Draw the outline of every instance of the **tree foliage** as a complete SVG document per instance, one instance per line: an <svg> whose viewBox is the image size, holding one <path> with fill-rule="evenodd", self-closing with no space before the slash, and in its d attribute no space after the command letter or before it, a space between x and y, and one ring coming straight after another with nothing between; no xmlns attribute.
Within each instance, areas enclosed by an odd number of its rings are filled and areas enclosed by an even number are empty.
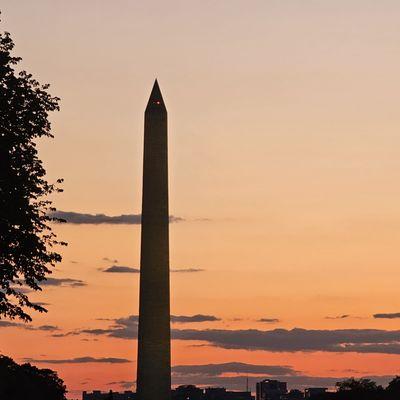
<svg viewBox="0 0 400 400"><path fill-rule="evenodd" d="M351 378L337 383L338 392L358 392L356 393L371 392L383 389L373 381L369 379L361 378L363 379L357 379Z"/></svg>
<svg viewBox="0 0 400 400"><path fill-rule="evenodd" d="M56 372L49 369L40 369L28 363L20 365L14 362L11 358L4 356L0 356L0 399L9 400L66 400L66 387L62 379L59 378Z"/></svg>
<svg viewBox="0 0 400 400"><path fill-rule="evenodd" d="M394 396L398 396L396 398L400 399L400 376L396 376L389 384L387 388L386 387L387 392L391 394L393 397L394 399Z"/></svg>
<svg viewBox="0 0 400 400"><path fill-rule="evenodd" d="M315 398L315 400L400 400L400 377L395 377L388 385L385 389L382 386L378 385L372 380L363 378L359 379L352 378L336 383L337 391L334 393L325 393Z"/></svg>
<svg viewBox="0 0 400 400"><path fill-rule="evenodd" d="M45 275L51 272L51 268L62 259L53 247L58 244L66 244L58 241L49 224L54 218L48 215L49 211L54 210L48 197L51 193L61 191L56 185L63 180L58 180L55 186L46 180L46 172L38 155L36 140L43 137L52 138L49 112L59 110L59 99L50 95L47 90L50 85L42 85L25 71L17 72L15 68L22 58L12 56L14 44L8 32L0 34L0 317L19 318L29 322L31 318L25 309L32 309L42 312L47 311L43 307L30 301L27 295L30 291L40 290L40 282L45 280Z"/></svg>

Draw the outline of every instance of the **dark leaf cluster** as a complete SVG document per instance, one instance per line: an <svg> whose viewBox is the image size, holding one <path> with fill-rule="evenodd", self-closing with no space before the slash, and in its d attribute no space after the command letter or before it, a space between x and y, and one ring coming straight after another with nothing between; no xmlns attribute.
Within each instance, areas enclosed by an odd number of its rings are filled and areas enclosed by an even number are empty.
<svg viewBox="0 0 400 400"><path fill-rule="evenodd" d="M50 184L46 179L46 172L38 155L36 140L45 137L52 137L49 113L59 109L59 99L48 94L48 85L42 85L26 72L15 70L21 59L12 55L14 44L8 32L0 34L0 317L17 318L27 321L32 319L24 309L29 308L42 312L47 311L43 307L30 301L26 292L40 290L40 284L51 271L51 267L61 260L61 256L53 247L59 244L66 244L58 241L50 226L50 221L58 219L47 215L54 210L48 197L51 193L62 191L56 186L63 181L59 179L56 184Z"/></svg>
<svg viewBox="0 0 400 400"><path fill-rule="evenodd" d="M62 379L60 379L55 371L48 369L40 369L27 363L20 365L14 362L11 358L0 355L0 399L15 400L66 400L66 387Z"/></svg>
<svg viewBox="0 0 400 400"><path fill-rule="evenodd" d="M333 393L327 393L320 395L322 396L315 397L315 400L400 400L400 377L395 377L386 388L384 388L373 381L369 379L357 379L351 378L337 383L337 392Z"/></svg>

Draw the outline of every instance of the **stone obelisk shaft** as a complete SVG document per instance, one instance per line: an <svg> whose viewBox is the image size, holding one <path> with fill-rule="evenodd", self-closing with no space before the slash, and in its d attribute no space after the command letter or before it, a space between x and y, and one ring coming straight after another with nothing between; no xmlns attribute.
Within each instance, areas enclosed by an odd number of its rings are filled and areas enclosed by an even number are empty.
<svg viewBox="0 0 400 400"><path fill-rule="evenodd" d="M171 392L170 331L170 300L169 277L169 221L168 198L168 162L167 139L167 113L157 81L156 80L145 113L144 138L143 187L141 237L140 293L139 308L137 383L138 400L170 400Z"/></svg>

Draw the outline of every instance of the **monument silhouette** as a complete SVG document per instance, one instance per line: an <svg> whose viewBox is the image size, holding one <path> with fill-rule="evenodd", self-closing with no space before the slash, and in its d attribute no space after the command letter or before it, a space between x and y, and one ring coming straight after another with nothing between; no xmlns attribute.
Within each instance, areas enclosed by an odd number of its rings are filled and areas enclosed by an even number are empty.
<svg viewBox="0 0 400 400"><path fill-rule="evenodd" d="M141 243L139 318L137 372L137 392L139 400L168 400L171 396L170 326L170 297L169 274L169 218L168 195L168 160L167 137L167 111L156 79L145 111L144 130L143 192L142 203Z"/></svg>

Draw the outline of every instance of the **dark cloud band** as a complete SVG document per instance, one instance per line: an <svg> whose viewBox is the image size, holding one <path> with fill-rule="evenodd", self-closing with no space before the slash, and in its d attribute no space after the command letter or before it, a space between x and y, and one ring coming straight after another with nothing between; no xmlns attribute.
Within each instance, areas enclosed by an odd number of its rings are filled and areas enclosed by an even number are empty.
<svg viewBox="0 0 400 400"><path fill-rule="evenodd" d="M105 214L96 214L82 213L66 211L56 211L49 214L50 217L59 218L64 220L68 223L73 224L92 224L96 225L101 224L105 224L124 225L128 224L139 225L141 222L141 214L124 214L113 216L109 216ZM185 219L178 217L170 216L170 222L173 223L177 222L181 222Z"/></svg>
<svg viewBox="0 0 400 400"><path fill-rule="evenodd" d="M171 322L174 323L192 323L207 322L220 321L220 318L215 317L217 316L209 315L198 314L191 316L187 316L181 315L179 316L171 315Z"/></svg>
<svg viewBox="0 0 400 400"><path fill-rule="evenodd" d="M194 375L206 377L219 376L225 374L237 373L260 375L296 375L296 371L288 366L264 365L250 364L238 362L231 362L229 363L198 365L180 365L172 367L173 376L177 377L181 376Z"/></svg>
<svg viewBox="0 0 400 400"><path fill-rule="evenodd" d="M48 286L67 287L80 287L88 285L83 281L78 279L64 278L47 278L47 279L41 282L40 285L43 286Z"/></svg>
<svg viewBox="0 0 400 400"><path fill-rule="evenodd" d="M280 320L276 318L262 318L257 321L258 322L269 323L273 324L271 323L276 323L280 322Z"/></svg>
<svg viewBox="0 0 400 400"><path fill-rule="evenodd" d="M400 354L400 330L391 331L387 330L365 329L323 330L311 330L296 328L291 330L277 329L264 331L255 329L241 330L207 329L203 330L197 329L171 329L172 338L176 340L201 341L216 347L228 349L239 349L276 352L314 352L319 351L343 353L347 352L393 354ZM132 316L115 320L116 324L109 328L85 330L80 332L95 335L106 335L112 337L126 339L137 338L137 316Z"/></svg>
<svg viewBox="0 0 400 400"><path fill-rule="evenodd" d="M140 273L140 269L132 267L124 266L113 265L103 270L103 272L110 273L136 273L134 274Z"/></svg>
<svg viewBox="0 0 400 400"><path fill-rule="evenodd" d="M170 272L177 273L193 273L206 271L204 269L196 268L183 268L181 269L171 269Z"/></svg>
<svg viewBox="0 0 400 400"><path fill-rule="evenodd" d="M68 359L36 359L28 358L24 361L34 363L53 364L74 364L95 363L106 363L113 364L130 363L131 361L127 359L121 358L106 357L104 358L96 358L87 356L85 357L74 358Z"/></svg>
<svg viewBox="0 0 400 400"><path fill-rule="evenodd" d="M58 327L53 325L49 325L33 326L25 323L21 323L8 321L0 321L0 328L10 328L8 327L15 328L19 328L27 330L43 331L52 332L57 331L60 329Z"/></svg>
<svg viewBox="0 0 400 400"><path fill-rule="evenodd" d="M277 352L317 351L338 352L377 353L396 354L400 354L400 331L394 331L363 329L329 330L311 330L295 328L291 330L281 329L277 329L268 331L250 330L173 330L173 336L175 339L204 341L209 343L214 346L229 349L263 350Z"/></svg>
<svg viewBox="0 0 400 400"><path fill-rule="evenodd" d="M133 273L135 274L140 273L140 269L138 268L126 266L113 265L103 270L102 271L102 272L109 273ZM205 271L203 269L195 268L185 268L183 269L171 269L170 272L175 273L193 273Z"/></svg>
<svg viewBox="0 0 400 400"><path fill-rule="evenodd" d="M375 314L372 316L376 319L395 319L400 318L400 313L377 313L379 314Z"/></svg>

